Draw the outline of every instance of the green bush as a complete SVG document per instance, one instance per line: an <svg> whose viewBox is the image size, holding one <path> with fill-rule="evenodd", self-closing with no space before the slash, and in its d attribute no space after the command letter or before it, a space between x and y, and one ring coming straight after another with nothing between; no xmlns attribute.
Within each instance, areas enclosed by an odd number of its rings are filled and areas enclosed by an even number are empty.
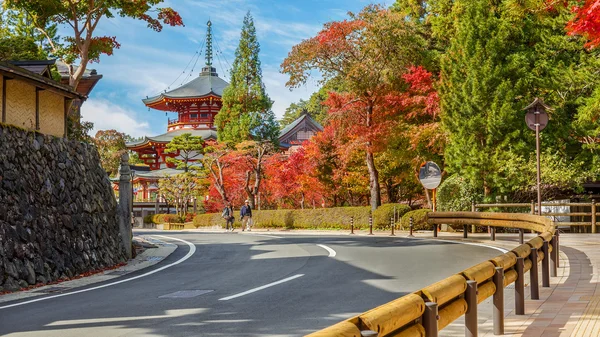
<svg viewBox="0 0 600 337"><path fill-rule="evenodd" d="M437 209L440 211L471 211L471 205L473 201L480 202L483 200L483 196L477 187L473 186L463 178L458 175L454 174L443 181L437 191Z"/></svg>
<svg viewBox="0 0 600 337"><path fill-rule="evenodd" d="M407 230L409 229L410 223L410 218L413 217L413 230L431 230L433 229L432 225L429 225L426 220L427 220L427 213L432 211L429 209L417 209L419 210L410 211L405 214L404 215L401 220L401 228Z"/></svg>
<svg viewBox="0 0 600 337"><path fill-rule="evenodd" d="M153 218L154 218L154 214L150 214L143 217L143 223L146 224L152 224L154 223Z"/></svg>
<svg viewBox="0 0 600 337"><path fill-rule="evenodd" d="M370 212L370 207L367 206L363 207L344 207L295 210L290 209L253 211L254 227L259 228L318 229L350 229L350 219L354 217L354 224L355 228L368 228L368 220ZM400 204L387 204L381 206L374 213L373 221L375 228L382 228L389 225L389 220L393 215L394 205L401 216L410 209L408 206ZM193 221L196 228L200 227L225 226L225 222L220 213L213 213L211 214L201 214L196 216ZM236 211L236 219L234 226L238 227L242 225Z"/></svg>
<svg viewBox="0 0 600 337"><path fill-rule="evenodd" d="M405 214L412 210L409 206L401 204L384 204L379 207L373 212L373 217L374 227L380 229L384 228L390 225L390 219L394 217L394 209L396 209L396 212L399 219Z"/></svg>
<svg viewBox="0 0 600 337"><path fill-rule="evenodd" d="M175 223L184 223L183 219L181 219L181 217L176 214L154 214L156 215L152 215L152 222L150 222L156 224Z"/></svg>

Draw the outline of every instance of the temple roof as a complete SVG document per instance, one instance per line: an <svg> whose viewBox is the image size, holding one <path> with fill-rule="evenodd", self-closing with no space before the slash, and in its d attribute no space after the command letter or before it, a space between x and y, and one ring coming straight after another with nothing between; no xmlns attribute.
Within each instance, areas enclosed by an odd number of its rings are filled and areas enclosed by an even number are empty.
<svg viewBox="0 0 600 337"><path fill-rule="evenodd" d="M134 178L162 178L167 176L171 176L183 173L185 171L171 168L163 168L165 169L151 170L153 171L143 172L136 172L136 174Z"/></svg>
<svg viewBox="0 0 600 337"><path fill-rule="evenodd" d="M179 136L186 133L189 133L193 136L201 136L204 140L209 139L217 139L217 134L215 130L203 129L205 130L185 129L178 129L180 130L171 131L161 135L150 137L145 137L140 140L128 143L125 145L129 148L136 148L147 144L151 142L167 143L171 141L174 137Z"/></svg>
<svg viewBox="0 0 600 337"><path fill-rule="evenodd" d="M308 129L316 132L324 130L323 129L322 125L316 121L306 113L305 113L285 127L280 131L278 139L281 147L286 148L292 146L288 143L289 138L294 138L295 133L303 129Z"/></svg>
<svg viewBox="0 0 600 337"><path fill-rule="evenodd" d="M172 100L184 99L203 98L201 97L214 96L221 97L225 88L229 85L229 83L220 78L216 72L215 68L207 66L203 68L199 76L195 79L177 88L150 98L142 99L143 103L148 106L162 110L159 106L154 107L153 105L162 101L165 99L174 99Z"/></svg>

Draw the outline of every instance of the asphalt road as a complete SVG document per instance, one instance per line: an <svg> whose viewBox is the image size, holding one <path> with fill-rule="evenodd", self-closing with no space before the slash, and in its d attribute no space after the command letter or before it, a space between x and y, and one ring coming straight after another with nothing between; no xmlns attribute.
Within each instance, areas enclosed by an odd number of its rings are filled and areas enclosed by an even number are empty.
<svg viewBox="0 0 600 337"><path fill-rule="evenodd" d="M155 266L123 276L122 280L142 275L190 256L185 261L154 273L134 280L84 292L20 305L0 310L0 336L7 336L287 336L300 336L330 325L444 278L500 253L496 250L484 247L444 242L401 238L352 236L274 236L257 234L169 232L167 236L192 243L196 251L184 242L159 238L179 245L178 249L166 259ZM31 300L27 299L20 302L2 303L0 307Z"/></svg>

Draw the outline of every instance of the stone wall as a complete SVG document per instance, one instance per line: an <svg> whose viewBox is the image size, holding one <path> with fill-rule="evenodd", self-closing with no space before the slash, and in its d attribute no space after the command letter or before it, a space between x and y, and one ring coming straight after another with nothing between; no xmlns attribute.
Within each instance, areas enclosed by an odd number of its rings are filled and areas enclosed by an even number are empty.
<svg viewBox="0 0 600 337"><path fill-rule="evenodd" d="M117 205L107 175L100 165L98 153L94 147L81 143L25 131L14 127L0 124L0 291L13 291L31 285L72 277L81 273L113 266L126 261L125 252L119 236Z"/></svg>

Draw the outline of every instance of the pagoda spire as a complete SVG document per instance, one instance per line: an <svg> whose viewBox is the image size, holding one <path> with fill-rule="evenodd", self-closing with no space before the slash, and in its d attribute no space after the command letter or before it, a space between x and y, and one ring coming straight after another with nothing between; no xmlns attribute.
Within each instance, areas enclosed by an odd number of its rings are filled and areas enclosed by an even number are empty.
<svg viewBox="0 0 600 337"><path fill-rule="evenodd" d="M207 23L206 47L206 66L211 67L212 65L213 56L212 51L212 24L210 20Z"/></svg>

